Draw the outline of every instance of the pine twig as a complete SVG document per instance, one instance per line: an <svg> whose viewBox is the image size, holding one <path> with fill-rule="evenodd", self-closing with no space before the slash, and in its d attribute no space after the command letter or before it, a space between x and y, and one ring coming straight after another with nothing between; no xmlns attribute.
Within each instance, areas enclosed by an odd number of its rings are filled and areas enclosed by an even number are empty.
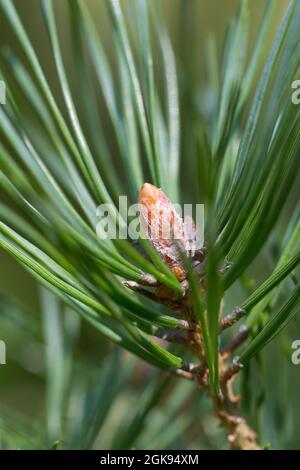
<svg viewBox="0 0 300 470"><path fill-rule="evenodd" d="M232 326L236 323L242 318L246 315L246 311L240 308L241 307L236 307L233 311L233 312L223 318L220 323L220 330L222 331Z"/></svg>
<svg viewBox="0 0 300 470"><path fill-rule="evenodd" d="M249 330L247 326L245 325L241 325L237 334L232 340L231 342L226 345L222 352L222 356L227 358L247 339L249 335Z"/></svg>

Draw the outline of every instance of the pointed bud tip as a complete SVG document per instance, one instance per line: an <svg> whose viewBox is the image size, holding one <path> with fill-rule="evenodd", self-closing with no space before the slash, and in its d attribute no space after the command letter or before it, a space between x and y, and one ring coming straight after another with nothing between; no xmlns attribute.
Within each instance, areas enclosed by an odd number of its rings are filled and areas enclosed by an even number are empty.
<svg viewBox="0 0 300 470"><path fill-rule="evenodd" d="M144 183L142 187L141 188L139 195L139 204L143 204L147 207L150 205L154 204L160 199L165 199L166 197L164 194L160 189L153 185L149 183Z"/></svg>

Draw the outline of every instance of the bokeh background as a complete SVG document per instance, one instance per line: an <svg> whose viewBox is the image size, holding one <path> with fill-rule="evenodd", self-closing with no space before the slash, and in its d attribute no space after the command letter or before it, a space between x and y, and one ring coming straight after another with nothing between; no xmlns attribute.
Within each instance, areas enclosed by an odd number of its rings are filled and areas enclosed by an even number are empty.
<svg viewBox="0 0 300 470"><path fill-rule="evenodd" d="M13 260L4 252L0 250L0 338L7 344L7 364L0 367L0 417L13 414L17 423L23 420L34 428L46 422L47 392L45 332L42 323L42 293L32 278ZM206 37L211 33L215 34L218 51L221 51L227 25L238 11L239 0L149 0L160 8L166 21L176 56L179 70L184 69L190 83L181 87L181 120L184 155L182 169L182 184L184 197L188 202L195 197L191 192L193 176L189 173L188 156L190 134L184 118L191 106L204 105L206 79L204 71ZM264 356L263 373L253 375L254 387L247 398L249 408L257 407L256 425L260 426L263 442L272 444L272 448L300 448L300 412L299 405L300 367L292 365L290 359L292 339L300 339L300 319L295 319L278 344L269 346ZM177 395L180 399L180 409L190 408L194 418L181 423L177 435L172 436L171 429L164 445L173 448L203 447L214 448L226 447L223 435L212 418L204 396L193 394L190 400L188 386L182 386ZM93 383L111 356L112 348L89 325L76 325L74 380L70 384L77 392L73 405L73 417L79 411L80 393L85 394L85 388L78 392L81 382ZM142 395L152 372L150 367L124 357L118 366L131 361L126 384L109 414L105 430L97 439L97 447L109 446L115 429L121 418L130 415L135 403ZM38 0L14 0L15 4L37 52L52 89L59 100L60 92ZM299 181L275 230L269 249L264 251L249 272L249 277L258 281L265 278L273 267L277 249L288 220L299 197ZM81 84L78 80L72 59L72 48L74 44L69 26L67 0L54 0L68 75L73 88L80 92ZM111 31L104 0L85 0L92 12L112 64L115 60ZM22 57L14 36L0 12L0 50L4 51L8 47ZM265 2L261 0L251 0L250 5L250 46L255 38ZM264 46L267 53L288 4L285 0L272 0L276 5L272 28ZM165 395L153 410L153 420L159 424L173 390L171 384ZM228 309L245 296L245 288L237 284L227 300ZM172 415L177 403L167 414L170 426L177 417ZM163 438L147 442L154 447L163 446ZM105 108L99 98L99 106L105 126ZM151 426L145 422L144 433L151 435ZM10 432L17 436L18 423ZM190 93L190 88L200 91L196 95ZM134 17L134 1L122 0L131 3ZM55 362L55 351L51 351L50 356ZM260 410L260 404L266 397L266 403ZM113 155L114 142L112 138L111 147ZM83 122L85 127L89 127L89 122Z"/></svg>

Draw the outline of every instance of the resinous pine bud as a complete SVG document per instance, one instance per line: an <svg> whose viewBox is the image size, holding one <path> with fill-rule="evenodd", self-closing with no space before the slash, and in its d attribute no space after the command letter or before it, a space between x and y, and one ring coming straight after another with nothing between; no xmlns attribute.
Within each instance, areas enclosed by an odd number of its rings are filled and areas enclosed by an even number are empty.
<svg viewBox="0 0 300 470"><path fill-rule="evenodd" d="M179 281L185 279L186 274L181 262L178 248L185 249L184 230L184 225L183 221L176 212L174 207L162 190L151 184L145 183L142 187L139 194L140 214L141 225L144 232L147 237L163 261L170 269Z"/></svg>

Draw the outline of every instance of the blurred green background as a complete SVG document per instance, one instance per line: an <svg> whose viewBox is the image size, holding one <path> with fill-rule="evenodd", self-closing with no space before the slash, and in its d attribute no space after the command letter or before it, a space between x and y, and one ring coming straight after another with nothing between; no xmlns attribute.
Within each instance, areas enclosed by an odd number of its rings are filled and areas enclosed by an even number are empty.
<svg viewBox="0 0 300 470"><path fill-rule="evenodd" d="M0 250L0 338L7 344L7 364L0 367L0 409L5 410L9 407L28 418L32 424L36 420L43 422L46 408L45 347L41 319L41 293L37 285L25 271L4 252ZM264 443L271 442L273 448L300 448L300 411L298 405L300 378L300 367L290 364L291 341L300 338L300 320L295 319L279 345L269 345L264 356L264 370L268 380L256 375L255 396L248 397L248 405L257 407L257 419L261 419ZM205 97L205 82L204 67L205 41L210 31L216 36L218 49L221 49L227 25L236 13L239 5L239 0L148 0L162 11L166 19L179 67L187 70L190 81L199 91L199 101ZM223 436L211 418L204 397L193 395L193 402L188 400L195 413L195 419L182 425L181 436L171 436L167 445L171 447L205 446L210 447L221 447L226 445ZM15 4L21 16L54 92L58 98L60 93L38 0L15 0ZM76 373L90 382L99 374L102 366L110 355L111 347L89 326L81 325L75 348L75 357L80 365ZM110 415L108 434L99 438L99 446L105 446L121 415L131 409L132 403L140 397L149 379L150 367L134 362L132 371L126 381L127 386ZM257 280L264 279L273 265L277 247L295 203L299 200L299 184L290 198L289 206L282 216L269 249L264 251L251 269L250 275ZM55 4L68 74L73 89L81 86L72 63L72 42L68 19L67 0L55 0ZM110 27L105 6L105 0L85 0L91 9L112 64L115 59L114 54L109 54L113 49ZM265 2L261 0L250 1L250 44L254 40ZM20 54L18 45L4 18L0 17L0 50L9 47ZM282 0L273 0L276 5L272 29L264 46L266 54L289 2ZM189 135L184 119L185 111L196 97L189 95L188 90L182 87L182 128L183 140L188 143ZM188 155L182 171L182 183L185 199L189 201L193 196L189 191L192 176L188 172ZM244 288L237 284L227 300L228 309L246 295ZM260 398L265 394L267 405L263 410L259 409ZM99 105L105 126L105 108L99 99ZM155 412L158 416L165 404L163 399ZM198 434L195 422L202 428L203 439ZM85 363L92 373L81 369ZM179 394L187 393L183 387ZM261 383L269 384L265 389ZM154 440L153 446L160 445Z"/></svg>

